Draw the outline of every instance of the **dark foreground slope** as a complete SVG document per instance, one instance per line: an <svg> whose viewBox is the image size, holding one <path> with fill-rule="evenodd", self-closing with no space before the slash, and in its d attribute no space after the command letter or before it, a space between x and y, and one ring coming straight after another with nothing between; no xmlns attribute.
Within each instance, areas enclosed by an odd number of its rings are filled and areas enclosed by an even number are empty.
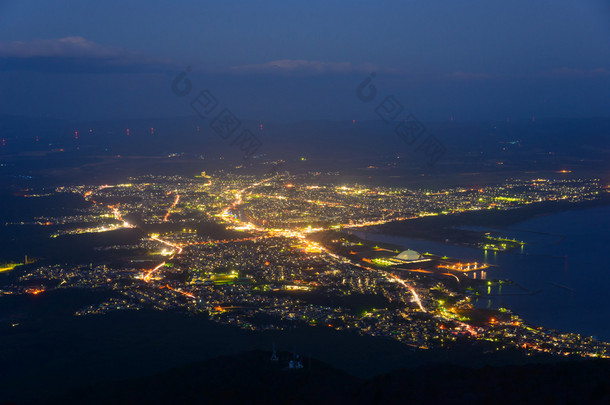
<svg viewBox="0 0 610 405"><path fill-rule="evenodd" d="M234 356L225 356L186 366L174 368L166 372L149 377L126 380L117 383L101 384L60 397L50 399L44 403L53 404L81 403L92 404L159 404L178 403L182 404L251 403L345 404L398 403L402 404L425 403L469 404L550 403L556 404L571 403L610 403L610 362L594 360L556 364L539 364L471 369L454 366L437 365L409 370L400 370L371 379L356 378L319 361L304 359L304 369L290 370L285 367L291 355L284 353L279 363L270 361L270 352L254 351Z"/></svg>

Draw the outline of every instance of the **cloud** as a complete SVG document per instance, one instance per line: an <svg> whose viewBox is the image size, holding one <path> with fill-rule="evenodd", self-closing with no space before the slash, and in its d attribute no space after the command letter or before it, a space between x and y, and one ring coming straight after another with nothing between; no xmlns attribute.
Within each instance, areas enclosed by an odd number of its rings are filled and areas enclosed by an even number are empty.
<svg viewBox="0 0 610 405"><path fill-rule="evenodd" d="M78 36L64 38L35 40L30 42L16 41L0 41L0 71L32 71L62 73L122 73L166 70L169 66L168 62L152 60L132 51L121 48L105 46Z"/></svg>
<svg viewBox="0 0 610 405"><path fill-rule="evenodd" d="M13 41L0 41L0 57L7 58L24 58L47 57L82 58L89 58L110 59L131 56L130 52L117 48L100 45L81 37L75 36L56 39L50 39L36 40L31 42Z"/></svg>
<svg viewBox="0 0 610 405"><path fill-rule="evenodd" d="M260 64L249 64L230 67L231 71L237 73L292 73L314 75L319 74L340 73L363 72L368 73L378 68L372 64L354 65L349 62L333 62L313 61L298 59L282 59Z"/></svg>

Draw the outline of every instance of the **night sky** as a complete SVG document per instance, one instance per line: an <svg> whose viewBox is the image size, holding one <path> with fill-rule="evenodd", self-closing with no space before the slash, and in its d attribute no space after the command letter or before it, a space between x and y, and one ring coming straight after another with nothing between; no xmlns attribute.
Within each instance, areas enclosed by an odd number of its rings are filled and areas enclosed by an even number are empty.
<svg viewBox="0 0 610 405"><path fill-rule="evenodd" d="M371 71L376 73L375 83L381 95L392 94L422 120L447 121L453 116L456 121L608 116L610 109L610 2L597 0L511 1L318 1L164 1L152 0L58 1L22 0L0 2L0 114L50 117L77 120L92 120L186 116L192 113L187 102L170 91L171 80L189 65L194 89L209 89L238 115L251 120L274 121L375 119L373 109L356 98L355 88Z"/></svg>

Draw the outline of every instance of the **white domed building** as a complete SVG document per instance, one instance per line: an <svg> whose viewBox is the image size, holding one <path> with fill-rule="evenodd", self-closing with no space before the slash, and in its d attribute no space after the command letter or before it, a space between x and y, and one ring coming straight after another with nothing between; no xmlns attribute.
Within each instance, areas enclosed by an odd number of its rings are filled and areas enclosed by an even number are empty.
<svg viewBox="0 0 610 405"><path fill-rule="evenodd" d="M409 249L402 252L395 257L395 259L406 262L415 261L422 259L422 256L417 252L413 250Z"/></svg>

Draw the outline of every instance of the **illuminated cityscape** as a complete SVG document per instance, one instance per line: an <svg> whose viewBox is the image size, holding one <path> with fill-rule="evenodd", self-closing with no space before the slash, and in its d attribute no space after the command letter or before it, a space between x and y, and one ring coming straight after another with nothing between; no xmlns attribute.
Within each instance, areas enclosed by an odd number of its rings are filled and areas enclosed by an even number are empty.
<svg viewBox="0 0 610 405"><path fill-rule="evenodd" d="M481 263L407 250L357 237L350 231L400 221L486 210L499 212L547 202L566 201L572 203L591 201L603 197L607 191L596 179L566 180L509 180L501 184L474 189L454 188L435 191L358 185L320 183L314 175L291 175L287 172L262 177L220 172L191 178L176 176L147 176L132 178L129 183L98 186L83 185L59 187L44 193L76 195L88 203L77 215L38 217L32 222L20 222L12 225L58 228L49 237L62 239L71 235L129 231L138 232L137 242L96 248L101 252L120 252L128 259L112 262L39 265L32 261L14 284L2 288L1 295L45 293L52 290L78 288L109 292L109 298L98 305L90 305L76 311L75 316L90 316L116 311L150 308L206 315L218 322L252 330L281 330L303 325L355 331L359 334L391 338L418 350L474 343L488 350L519 349L526 353L544 353L590 357L610 357L610 344L592 338L533 326L507 308L487 309L475 307L473 299L487 295L491 286L510 285L510 280L494 279L494 267ZM484 234L479 241L463 242L483 250L498 251L521 247L524 242Z"/></svg>
<svg viewBox="0 0 610 405"><path fill-rule="evenodd" d="M0 1L0 383L0 405L335 404L610 404L610 324L608 247L610 243L610 46L608 1L317 1L178 1L110 0L102 1Z"/></svg>

